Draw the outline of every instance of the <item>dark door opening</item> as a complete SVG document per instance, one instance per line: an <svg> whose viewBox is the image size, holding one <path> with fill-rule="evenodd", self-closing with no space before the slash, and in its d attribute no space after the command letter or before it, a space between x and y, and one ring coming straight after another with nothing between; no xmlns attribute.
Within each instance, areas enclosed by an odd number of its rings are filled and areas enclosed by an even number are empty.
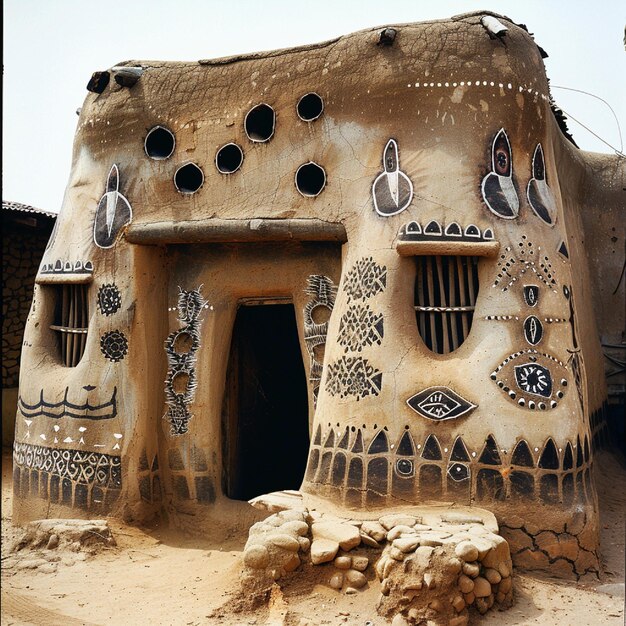
<svg viewBox="0 0 626 626"><path fill-rule="evenodd" d="M241 306L238 310L233 331L223 408L224 492L231 499L248 500L260 494L286 489L298 489L303 478L309 447L307 387L293 304L272 304L271 305Z"/></svg>

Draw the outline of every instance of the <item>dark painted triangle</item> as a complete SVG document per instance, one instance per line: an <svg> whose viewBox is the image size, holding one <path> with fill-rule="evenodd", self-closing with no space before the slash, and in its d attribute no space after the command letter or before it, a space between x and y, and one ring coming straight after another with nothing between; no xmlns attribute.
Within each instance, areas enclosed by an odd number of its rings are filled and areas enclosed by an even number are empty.
<svg viewBox="0 0 626 626"><path fill-rule="evenodd" d="M388 451L388 441L385 432L381 430L376 436L370 444L368 450L368 454L384 453Z"/></svg>
<svg viewBox="0 0 626 626"><path fill-rule="evenodd" d="M566 245L565 242L561 242L561 243L558 249L558 252L562 255L567 258L569 258L569 253Z"/></svg>
<svg viewBox="0 0 626 626"><path fill-rule="evenodd" d="M159 470L158 455L155 455L152 463L151 470L152 472Z"/></svg>
<svg viewBox="0 0 626 626"><path fill-rule="evenodd" d="M545 469L559 469L559 462L558 455L555 444L552 439L548 439L546 443L543 451L539 460L538 467Z"/></svg>
<svg viewBox="0 0 626 626"><path fill-rule="evenodd" d="M529 447L526 441L520 440L516 446L513 453L511 463L514 465L529 467L534 467L534 462L533 457Z"/></svg>
<svg viewBox="0 0 626 626"><path fill-rule="evenodd" d="M424 445L424 448L421 455L424 459L433 460L441 460L442 456L441 449L436 437L431 434L427 439Z"/></svg>
<svg viewBox="0 0 626 626"><path fill-rule="evenodd" d="M580 441L580 437L578 435L577 440L577 455L576 466L580 468L583 464L583 453L582 446Z"/></svg>
<svg viewBox="0 0 626 626"><path fill-rule="evenodd" d="M321 445L321 426L318 425L314 439L314 445Z"/></svg>
<svg viewBox="0 0 626 626"><path fill-rule="evenodd" d="M349 427L346 427L345 432L337 447L342 449L346 449L348 448L349 440Z"/></svg>
<svg viewBox="0 0 626 626"><path fill-rule="evenodd" d="M415 452L413 441L409 431L405 431L401 439L398 447L396 453L403 456L414 456Z"/></svg>
<svg viewBox="0 0 626 626"><path fill-rule="evenodd" d="M571 444L568 442L565 452L563 462L563 470L569 470L573 468L573 452Z"/></svg>
<svg viewBox="0 0 626 626"><path fill-rule="evenodd" d="M467 449L461 437L457 437L452 450L450 458L451 461L469 461L470 459Z"/></svg>
<svg viewBox="0 0 626 626"><path fill-rule="evenodd" d="M362 434L360 428L357 432L357 435L351 451L354 453L360 453L364 450Z"/></svg>
<svg viewBox="0 0 626 626"><path fill-rule="evenodd" d="M491 465L498 465L502 464L500 456L498 452L497 445L493 437L494 436L489 435L487 439L481 455L479 459L480 463Z"/></svg>
<svg viewBox="0 0 626 626"><path fill-rule="evenodd" d="M584 449L584 459L586 463L588 463L590 459L590 452L589 441L587 437L588 436L585 436Z"/></svg>
<svg viewBox="0 0 626 626"><path fill-rule="evenodd" d="M331 428L324 445L325 448L333 448L335 443L335 437L334 430Z"/></svg>

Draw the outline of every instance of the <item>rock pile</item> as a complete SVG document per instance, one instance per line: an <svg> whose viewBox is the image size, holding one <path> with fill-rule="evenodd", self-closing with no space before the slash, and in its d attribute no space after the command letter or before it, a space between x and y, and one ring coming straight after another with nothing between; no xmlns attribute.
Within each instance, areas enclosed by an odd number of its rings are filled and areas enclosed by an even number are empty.
<svg viewBox="0 0 626 626"><path fill-rule="evenodd" d="M373 520L346 519L314 510L283 510L252 526L244 552L244 562L250 575L269 577L275 581L304 564L331 566L327 580L330 587L348 594L357 592L368 584L368 568L372 562L382 591L377 608L381 615L394 619L394 624L416 624L429 619L430 623L462 626L468 623L470 608L483 614L495 605L504 608L512 603L512 563L507 541L498 534L494 517L481 510L477 515L447 511L441 508L425 512L426 507L420 507L415 514L404 513L388 514Z"/></svg>

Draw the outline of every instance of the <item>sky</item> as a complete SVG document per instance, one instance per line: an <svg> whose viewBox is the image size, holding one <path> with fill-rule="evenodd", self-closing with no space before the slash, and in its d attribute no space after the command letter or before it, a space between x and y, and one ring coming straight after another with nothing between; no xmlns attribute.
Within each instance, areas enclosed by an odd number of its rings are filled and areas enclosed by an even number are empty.
<svg viewBox="0 0 626 626"><path fill-rule="evenodd" d="M568 114L570 130L579 146L585 150L609 153L613 150L573 121L578 120L623 153L616 120L609 108L594 97L556 87L587 91L610 103L626 136L626 54L624 50L625 0L499 0L495 3L454 0L318 0L306 2L291 0L88 0L4 0L3 153L3 198L58 213L70 172L73 137L78 119L76 112L87 94L86 85L93 71L104 70L126 59L188 61L315 43L370 27L445 18L481 9L494 11L526 25L549 55L545 62L557 104Z"/></svg>

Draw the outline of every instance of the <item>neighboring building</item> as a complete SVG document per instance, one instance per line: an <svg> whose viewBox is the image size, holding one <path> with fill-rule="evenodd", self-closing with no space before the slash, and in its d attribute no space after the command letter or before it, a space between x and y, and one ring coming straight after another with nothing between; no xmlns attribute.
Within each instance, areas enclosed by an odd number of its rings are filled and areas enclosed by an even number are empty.
<svg viewBox="0 0 626 626"><path fill-rule="evenodd" d="M55 222L56 214L40 210L30 206L15 202L2 201L2 293L3 301L2 342L2 446L10 446L13 442L17 401L21 350L26 320L31 306L35 276Z"/></svg>

